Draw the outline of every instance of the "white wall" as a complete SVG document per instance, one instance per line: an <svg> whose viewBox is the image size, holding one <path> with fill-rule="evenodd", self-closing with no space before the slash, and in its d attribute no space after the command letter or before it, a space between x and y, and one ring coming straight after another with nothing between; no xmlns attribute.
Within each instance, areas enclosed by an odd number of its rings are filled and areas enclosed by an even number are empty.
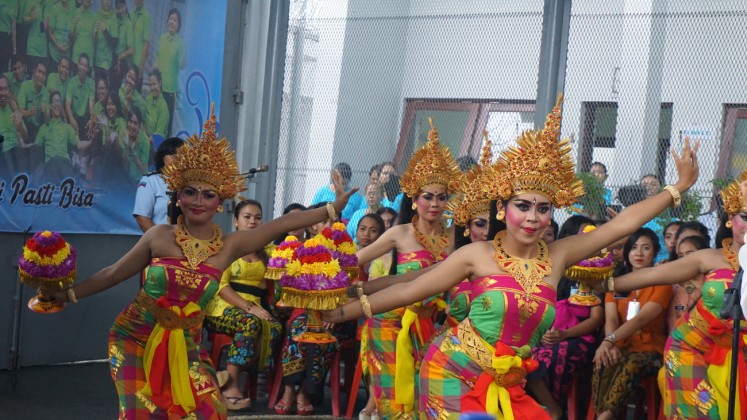
<svg viewBox="0 0 747 420"><path fill-rule="evenodd" d="M327 171L334 162L348 161L355 171L354 184L364 185L369 166L394 157L406 98L453 99L532 99L536 96L543 0L517 2L426 0L385 1L347 0L345 17L318 21L320 32L328 31L328 36L320 36L315 77L313 116L306 164L306 179L287 182L304 182L304 199L309 199L315 189L327 182ZM696 186L705 192L716 168L724 103L744 103L747 80L743 68L747 53L744 49L747 21L739 2L702 0L573 0L565 91L563 135L574 135L577 143L581 133L581 103L589 101L618 101L617 150L598 149L594 156L606 162L610 172L609 185L623 185L653 169L659 102L673 102L672 140L676 147L679 130L697 128L710 130L712 137L701 146L701 179ZM667 182L675 181L670 158ZM618 69L615 94L612 90L614 68ZM341 55L332 51L341 47Z"/></svg>
<svg viewBox="0 0 747 420"><path fill-rule="evenodd" d="M650 132L641 131L647 95L654 89L659 102L673 102L672 145L679 148L678 135L680 130L699 128L710 130L713 137L701 144L700 160L701 168L697 189L710 193L709 181L714 178L721 137L723 103L747 103L745 93L747 86L743 65L747 58L747 51L738 45L744 45L747 20L740 2L703 0L689 1L618 0L614 1L574 0L570 32L563 135L575 133L578 140L581 129L581 103L588 101L610 101L619 103L617 134L618 147L611 154L609 150L594 156L604 159L610 173L609 184L618 185L625 184L652 169L645 163L653 160ZM648 12L658 7L665 7L666 19L653 23ZM660 60L661 78L653 81L649 71L651 61ZM677 177L670 157L667 167L667 182L674 182ZM612 92L613 70L620 67L617 95ZM649 26L657 24L665 28L659 41ZM637 13L624 18L622 12ZM654 118L650 111L645 118ZM630 33L637 26L639 31Z"/></svg>

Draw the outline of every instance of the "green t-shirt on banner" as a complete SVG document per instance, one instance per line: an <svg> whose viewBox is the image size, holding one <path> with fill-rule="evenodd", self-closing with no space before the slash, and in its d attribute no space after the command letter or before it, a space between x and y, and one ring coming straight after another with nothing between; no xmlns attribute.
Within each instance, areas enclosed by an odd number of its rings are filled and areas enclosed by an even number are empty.
<svg viewBox="0 0 747 420"><path fill-rule="evenodd" d="M181 60L183 59L185 51L184 42L178 33L172 35L167 32L160 37L158 47L158 67L162 75L162 86L163 92L174 93L178 92L178 78Z"/></svg>
<svg viewBox="0 0 747 420"><path fill-rule="evenodd" d="M70 83L70 79L63 82L60 78L59 73L51 73L47 78L47 82L46 84L49 92L56 91L60 92L63 103L64 104L66 99L67 91L67 87Z"/></svg>
<svg viewBox="0 0 747 420"><path fill-rule="evenodd" d="M39 91L35 89L33 80L28 80L23 82L17 99L17 105L24 110L27 111L31 110L36 105L36 115L24 118L25 123L40 127L44 122L44 116L42 110L44 108L49 110L49 92L46 86L42 85Z"/></svg>
<svg viewBox="0 0 747 420"><path fill-rule="evenodd" d="M77 140L77 135L73 127L60 119L52 119L40 128L34 143L44 148L45 158L45 164L54 158L60 158L70 162L69 151L68 147L75 147Z"/></svg>
<svg viewBox="0 0 747 420"><path fill-rule="evenodd" d="M146 100L147 112L148 116L146 120L146 132L150 135L159 134L164 137L168 136L166 132L168 127L169 113L168 107L166 102L162 95L160 95L154 99L152 95L148 95Z"/></svg>
<svg viewBox="0 0 747 420"><path fill-rule="evenodd" d="M75 10L68 2L68 7L64 7L61 3L56 3L51 9L47 16L50 29L57 43L62 47L66 47L64 52L60 51L50 39L49 44L49 52L50 56L55 62L59 62L60 58L64 56L70 58L70 38Z"/></svg>
<svg viewBox="0 0 747 420"><path fill-rule="evenodd" d="M134 49L133 62L135 64L139 67L141 67L141 57L145 46L145 42L150 42L151 20L150 16L145 7L145 6L140 10L135 9L131 14L131 18L133 27L132 32L132 40ZM144 70L141 68L141 75Z"/></svg>
<svg viewBox="0 0 747 420"><path fill-rule="evenodd" d="M76 12L73 18L73 31L75 36L72 53L72 61L77 64L82 53L86 53L89 58L89 65L93 65L94 45L93 37L95 24L97 17L95 13L89 8L87 10L81 7Z"/></svg>
<svg viewBox="0 0 747 420"><path fill-rule="evenodd" d="M2 0L0 3L0 32L10 34L12 30L12 21L17 20L18 10L18 6L17 1L13 0Z"/></svg>
<svg viewBox="0 0 747 420"><path fill-rule="evenodd" d="M80 83L80 78L76 77L69 81L67 95L71 102L71 110L76 117L84 117L89 111L89 100L93 99L95 94L93 81L88 77L85 78L83 83Z"/></svg>
<svg viewBox="0 0 747 420"><path fill-rule="evenodd" d="M19 139L17 130L13 121L13 111L9 105L4 106L6 107L0 107L0 134L4 136L4 141L2 144L2 150L5 152L19 146Z"/></svg>
<svg viewBox="0 0 747 420"><path fill-rule="evenodd" d="M97 21L100 30L94 29L94 33L97 38L95 48L94 65L109 70L112 65L112 57L113 51L112 47L104 33L106 30L112 38L113 36L115 43L118 36L118 22L115 12L111 10L107 12L103 10L99 10Z"/></svg>
<svg viewBox="0 0 747 420"><path fill-rule="evenodd" d="M22 13L21 15L24 22L29 24L29 28L27 42L27 55L35 57L48 58L47 39L46 31L44 27L44 12L45 6L51 7L52 2L43 0L27 0L23 2Z"/></svg>

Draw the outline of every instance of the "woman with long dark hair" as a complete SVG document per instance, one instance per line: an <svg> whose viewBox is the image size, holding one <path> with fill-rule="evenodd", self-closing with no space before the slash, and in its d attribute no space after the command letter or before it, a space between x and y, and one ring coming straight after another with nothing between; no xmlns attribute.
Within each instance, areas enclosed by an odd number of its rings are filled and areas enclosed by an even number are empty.
<svg viewBox="0 0 747 420"><path fill-rule="evenodd" d="M267 287L265 276L268 253L273 245L267 245L261 250L246 255L234 261L222 275L220 289L206 309L205 326L207 330L234 337L228 349L227 367L228 380L224 387L223 393L228 410L239 410L247 408L251 405L251 400L242 393L238 381L241 370L249 368L258 372L270 370L274 351L283 327L274 317L267 298ZM252 230L262 225L262 207L259 202L249 199L244 199L237 204L234 211L234 225L238 231Z"/></svg>
<svg viewBox="0 0 747 420"><path fill-rule="evenodd" d="M605 298L605 338L598 348L594 358L595 369L592 381L592 393L594 405L599 419L612 419L624 412L629 401L633 398L642 379L656 376L661 366L666 338L666 311L672 296L671 285L643 287L623 294L608 292ZM653 267L655 258L660 249L659 237L652 229L642 228L629 236L624 248L626 271L633 273L648 267Z"/></svg>
<svg viewBox="0 0 747 420"><path fill-rule="evenodd" d="M392 254L391 272L400 273L418 270L445 259L454 248L454 228L446 226L443 216L449 197L461 175L451 154L446 147L440 145L437 132L434 127L429 134L429 142L413 154L406 172L401 178L402 189L405 193L399 217L399 224L389 229L375 242L357 252L359 265L363 266L388 253ZM415 367L422 349L434 333L432 315L444 301L435 294L424 298L414 305L395 308L370 320L369 326L361 335L368 345L361 348L374 386L378 415L388 419L397 415L413 415L418 411L415 404Z"/></svg>

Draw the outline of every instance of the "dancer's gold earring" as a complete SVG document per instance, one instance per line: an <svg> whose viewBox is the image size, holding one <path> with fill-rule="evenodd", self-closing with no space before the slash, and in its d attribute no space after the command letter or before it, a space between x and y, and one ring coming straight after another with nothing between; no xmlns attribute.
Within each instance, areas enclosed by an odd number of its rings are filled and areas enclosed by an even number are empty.
<svg viewBox="0 0 747 420"><path fill-rule="evenodd" d="M496 215L496 220L500 221L504 219L505 215L505 211L503 210L499 210Z"/></svg>
<svg viewBox="0 0 747 420"><path fill-rule="evenodd" d="M733 227L733 223L732 220L727 220L725 224L725 227L731 229Z"/></svg>
<svg viewBox="0 0 747 420"><path fill-rule="evenodd" d="M223 211L223 206L221 205L220 204L217 208L217 212L220 213L224 212Z"/></svg>
<svg viewBox="0 0 747 420"><path fill-rule="evenodd" d="M470 233L470 230L468 226L467 228L465 228L463 236L465 237L469 237Z"/></svg>
<svg viewBox="0 0 747 420"><path fill-rule="evenodd" d="M413 209L411 210L416 210L417 208L417 204L415 203L413 203L411 208Z"/></svg>
<svg viewBox="0 0 747 420"><path fill-rule="evenodd" d="M176 207L180 207L180 200L177 200L176 205Z"/></svg>

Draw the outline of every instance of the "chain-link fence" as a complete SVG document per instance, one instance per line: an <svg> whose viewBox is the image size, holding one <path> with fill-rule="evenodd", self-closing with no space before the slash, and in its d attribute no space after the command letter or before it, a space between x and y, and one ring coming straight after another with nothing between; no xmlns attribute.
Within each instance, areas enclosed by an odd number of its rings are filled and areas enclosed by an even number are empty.
<svg viewBox="0 0 747 420"><path fill-rule="evenodd" d="M413 150L425 140L430 116L455 156L478 156L485 128L496 150L504 149L523 130L533 127L543 16L543 0L518 2L490 1L453 2L436 0L367 2L363 0L291 1L275 207L276 216L290 202L310 204L316 190L329 184L329 170L340 161L349 163L353 171L352 185L363 187L369 182L369 169L380 162L393 161L398 172L405 168ZM677 174L669 150L680 148L685 137L700 141L701 176L681 217L706 219L713 230L715 218L702 215L714 211L712 181L735 176L747 165L747 80L742 69L747 50L740 48L746 38L747 12L734 1L620 1L573 0L568 30L563 136L571 136L579 172L597 172L602 162L608 174L603 179L609 205L627 204L629 186L674 183Z"/></svg>

